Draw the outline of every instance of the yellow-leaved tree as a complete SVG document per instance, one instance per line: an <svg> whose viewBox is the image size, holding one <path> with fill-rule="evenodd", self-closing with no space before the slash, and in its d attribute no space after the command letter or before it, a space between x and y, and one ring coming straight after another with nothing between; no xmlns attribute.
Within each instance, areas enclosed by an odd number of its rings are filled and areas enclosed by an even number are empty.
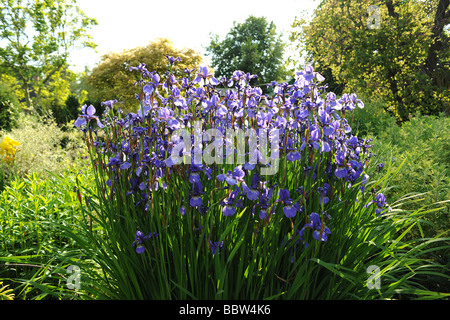
<svg viewBox="0 0 450 320"><path fill-rule="evenodd" d="M120 53L110 53L103 55L98 65L94 67L91 73L87 75L86 82L89 88L89 99L93 101L103 101L117 99L120 103L121 108L128 111L137 110L139 103L135 96L139 91L139 87L134 85L140 76L137 72L130 72L130 67L136 67L141 63L145 63L149 71L156 71L161 75L168 70L168 60L166 56L180 57L182 60L174 64L172 71L175 75L180 77L184 75L185 68L191 69L198 68L202 61L201 55L192 49L185 48L181 49L175 48L172 42L168 39L160 38L151 42L146 46L125 50Z"/></svg>

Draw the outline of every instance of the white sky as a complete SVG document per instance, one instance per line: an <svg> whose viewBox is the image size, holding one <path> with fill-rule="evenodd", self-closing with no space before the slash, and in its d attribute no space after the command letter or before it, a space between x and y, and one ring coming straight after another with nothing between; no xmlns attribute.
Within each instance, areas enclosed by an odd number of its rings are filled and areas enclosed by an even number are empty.
<svg viewBox="0 0 450 320"><path fill-rule="evenodd" d="M286 34L296 16L300 17L305 10L312 13L318 4L319 0L225 0L221 1L203 0L170 0L166 1L142 0L77 0L77 4L86 15L97 20L99 26L95 26L88 32L98 46L95 53L92 49L75 50L72 54L71 58L74 71L83 71L85 66L92 68L99 62L102 55L108 52L120 52L124 50L147 45L150 41L161 37L170 39L176 48L188 47L195 50L203 55L206 62L208 61L204 49L210 42L210 33L219 35L222 40L233 26L233 21L244 22L249 15L266 17L268 21L273 21L277 28L277 32Z"/></svg>

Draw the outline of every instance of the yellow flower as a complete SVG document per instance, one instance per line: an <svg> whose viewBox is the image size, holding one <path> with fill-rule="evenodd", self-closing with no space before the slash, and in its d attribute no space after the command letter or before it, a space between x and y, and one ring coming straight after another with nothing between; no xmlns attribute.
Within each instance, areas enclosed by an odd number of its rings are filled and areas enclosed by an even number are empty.
<svg viewBox="0 0 450 320"><path fill-rule="evenodd" d="M11 162L15 155L17 150L16 147L20 145L20 142L16 141L11 138L7 136L2 140L4 141L0 143L0 156L1 154L4 158L5 162Z"/></svg>

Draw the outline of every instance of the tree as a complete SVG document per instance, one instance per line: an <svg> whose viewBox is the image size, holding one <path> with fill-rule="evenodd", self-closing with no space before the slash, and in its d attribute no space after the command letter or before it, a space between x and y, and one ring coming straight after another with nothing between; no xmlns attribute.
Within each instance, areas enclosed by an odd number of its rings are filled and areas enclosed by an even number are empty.
<svg viewBox="0 0 450 320"><path fill-rule="evenodd" d="M172 71L177 77L184 75L185 68L191 69L196 68L200 65L202 58L200 54L191 49L185 48L180 50L175 48L172 42L166 39L157 39L146 46L125 50L120 53L109 53L101 57L101 61L86 78L86 87L89 93L89 99L92 101L116 99L121 102L123 109L134 110L138 102L137 101L135 95L139 93L139 88L135 86L135 82L139 79L139 75L135 72L130 72L130 67L136 67L141 63L145 63L148 71L155 71L161 75L167 71L168 65L168 60L165 56L180 57L182 60L174 64Z"/></svg>
<svg viewBox="0 0 450 320"><path fill-rule="evenodd" d="M0 49L0 70L15 77L24 91L24 99L28 108L39 104L44 91L48 91L53 77L67 67L67 61L70 50L76 45L81 44L81 46L95 48L95 46L87 32L90 27L97 24L95 20L87 17L76 5L76 0L0 0L0 34L3 45Z"/></svg>
<svg viewBox="0 0 450 320"><path fill-rule="evenodd" d="M309 58L319 72L331 73L337 85L345 86L345 90L364 90L368 93L381 97L388 103L386 109L394 114L401 121L406 120L409 114L418 111L429 114L437 114L449 107L450 100L448 88L450 79L448 35L444 27L450 23L449 0L412 1L414 0L384 1L323 0L316 10L310 23L299 26L302 30L293 37L308 53Z"/></svg>
<svg viewBox="0 0 450 320"><path fill-rule="evenodd" d="M272 81L285 80L286 74L286 70L283 56L285 47L280 35L276 34L276 25L272 22L268 22L265 17L259 17L249 16L244 23L238 23L234 22L230 31L226 36L224 40L220 41L218 35L211 35L210 44L206 49L211 58L211 62L214 72L216 78L226 77L227 78L231 76L235 70L239 70L259 76L252 84L263 84Z"/></svg>

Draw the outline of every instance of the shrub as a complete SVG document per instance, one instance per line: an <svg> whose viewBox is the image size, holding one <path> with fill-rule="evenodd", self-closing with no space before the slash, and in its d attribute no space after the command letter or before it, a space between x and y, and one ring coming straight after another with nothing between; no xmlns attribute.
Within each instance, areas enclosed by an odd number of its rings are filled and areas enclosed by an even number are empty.
<svg viewBox="0 0 450 320"><path fill-rule="evenodd" d="M374 152L378 154L377 161L382 164L392 161L391 167L399 172L391 180L392 187L386 194L392 199L397 199L407 194L416 195L413 201L404 204L404 208L412 210L438 202L440 209L426 217L432 224L426 226L427 236L431 236L442 231L449 230L450 225L448 215L450 211L450 204L441 203L450 199L450 159L449 155L450 137L450 118L445 117L425 116L417 114L401 126L394 125L383 131L379 131Z"/></svg>
<svg viewBox="0 0 450 320"><path fill-rule="evenodd" d="M21 143L20 150L16 153L13 171L20 176L24 176L33 172L40 173L44 178L47 174L47 170L57 174L69 168L76 166L80 163L80 158L83 154L82 143L82 134L78 131L70 130L63 132L51 118L45 117L39 117L22 114L19 119L17 127L8 132L0 132L0 138L7 135ZM65 148L61 147L61 143L65 144Z"/></svg>
<svg viewBox="0 0 450 320"><path fill-rule="evenodd" d="M66 100L65 104L66 106L68 120L67 123L71 120L75 120L77 117L80 111L81 106L77 96L74 94L70 94Z"/></svg>
<svg viewBox="0 0 450 320"><path fill-rule="evenodd" d="M0 130L4 130L8 131L15 127L16 127L20 104L16 96L13 91L9 86L2 82L0 82Z"/></svg>
<svg viewBox="0 0 450 320"><path fill-rule="evenodd" d="M383 193L391 171L377 181L370 181L366 173L371 157L372 141L354 136L347 120L354 108L364 104L353 94L337 99L333 93L326 94L320 84L323 78L309 67L299 72L293 85L272 82L274 96L265 96L260 89L248 85L252 75L237 71L220 84L231 87L222 97L215 89L220 83L202 66L197 74L188 73L184 79L177 79L169 71L164 79L140 65L134 69L142 73L141 110L123 117L114 109L112 101L105 102L108 114L104 119L96 115L94 106L85 106L75 124L84 131L96 180L96 189L84 191L93 199L83 210L97 227L93 232L83 232L87 226L82 224L78 230L64 230L79 243L85 257L92 257L106 275L91 273L97 297L136 299L276 299L392 298L395 294L406 293L434 296L440 295L426 290L416 281L424 272L439 273L443 266L419 258L430 242L415 239L408 242L403 240L407 231L420 223L421 212L404 212L390 207ZM367 269L374 264L378 266L384 280L380 290L369 290L367 282ZM234 143L234 136L222 136L228 129L237 134L238 147ZM247 133L239 138L239 130Z"/></svg>
<svg viewBox="0 0 450 320"><path fill-rule="evenodd" d="M71 121L75 120L77 116L80 111L80 104L76 95L70 94L63 105L60 105L57 100L52 101L50 107L51 113L54 119L58 126L62 127Z"/></svg>

